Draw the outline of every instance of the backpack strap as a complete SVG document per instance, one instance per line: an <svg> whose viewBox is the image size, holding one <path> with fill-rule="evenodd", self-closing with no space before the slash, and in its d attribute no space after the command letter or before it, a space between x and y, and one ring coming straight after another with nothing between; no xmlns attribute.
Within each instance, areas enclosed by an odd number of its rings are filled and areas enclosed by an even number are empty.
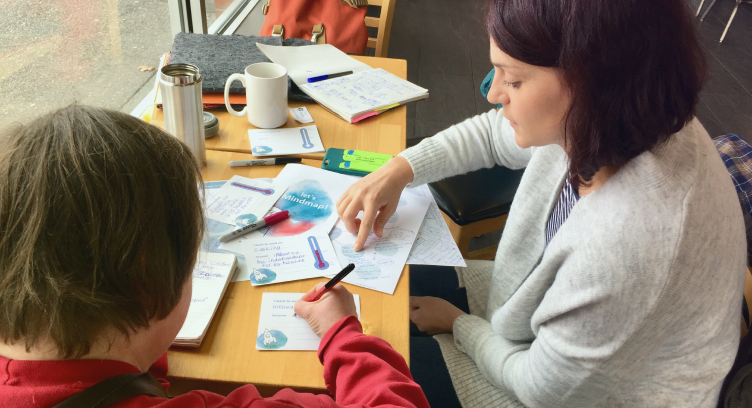
<svg viewBox="0 0 752 408"><path fill-rule="evenodd" d="M167 398L167 392L160 382L149 372L119 375L98 383L78 393L54 406L53 408L103 408L115 403L126 398L145 394L150 396Z"/></svg>

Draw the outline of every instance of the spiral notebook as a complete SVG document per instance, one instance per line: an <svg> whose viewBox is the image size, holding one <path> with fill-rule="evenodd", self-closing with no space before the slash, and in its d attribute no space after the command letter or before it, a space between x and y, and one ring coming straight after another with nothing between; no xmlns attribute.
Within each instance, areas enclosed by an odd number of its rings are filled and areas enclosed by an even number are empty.
<svg viewBox="0 0 752 408"><path fill-rule="evenodd" d="M257 43L257 47L272 61L285 67L291 80L306 94L332 113L351 123L355 123L407 103L428 98L428 90L396 76L382 69L375 69L349 56L330 45L314 45L303 47L282 47ZM351 70L352 74L308 84L307 79L316 76L337 73Z"/></svg>

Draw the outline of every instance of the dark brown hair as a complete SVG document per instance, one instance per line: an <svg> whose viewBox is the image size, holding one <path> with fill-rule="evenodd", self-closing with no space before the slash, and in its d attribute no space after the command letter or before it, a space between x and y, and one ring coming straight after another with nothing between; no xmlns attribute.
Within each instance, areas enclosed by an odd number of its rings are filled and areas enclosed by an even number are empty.
<svg viewBox="0 0 752 408"><path fill-rule="evenodd" d="M197 185L202 180L196 160L187 147L169 134L126 114L90 107L73 105L42 117L27 125L8 131L0 140L0 328L0 339L8 343L24 342L27 350L42 341L52 341L62 358L76 358L86 355L103 330L113 327L127 336L129 331L148 327L151 320L166 318L179 302L183 285L190 276L203 233L203 213Z"/></svg>
<svg viewBox="0 0 752 408"><path fill-rule="evenodd" d="M574 185L589 182L593 174L603 166L622 166L636 156L667 140L694 117L695 109L707 70L691 12L685 0L491 0L487 20L487 30L495 43L505 54L528 64L559 69L572 100L565 119L565 144L570 162L569 168Z"/></svg>

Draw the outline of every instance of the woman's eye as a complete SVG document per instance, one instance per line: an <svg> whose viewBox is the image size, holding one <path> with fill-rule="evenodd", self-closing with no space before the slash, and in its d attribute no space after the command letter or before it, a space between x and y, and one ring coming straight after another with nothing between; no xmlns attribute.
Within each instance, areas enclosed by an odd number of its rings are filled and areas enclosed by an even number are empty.
<svg viewBox="0 0 752 408"><path fill-rule="evenodd" d="M505 85L513 88L514 89L518 88L520 83L521 82L515 82L511 83L504 80L503 83Z"/></svg>

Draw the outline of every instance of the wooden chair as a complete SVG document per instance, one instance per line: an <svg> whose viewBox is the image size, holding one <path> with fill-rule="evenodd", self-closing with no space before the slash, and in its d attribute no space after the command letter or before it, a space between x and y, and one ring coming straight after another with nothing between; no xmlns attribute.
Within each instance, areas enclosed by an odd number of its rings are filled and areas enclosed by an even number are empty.
<svg viewBox="0 0 752 408"><path fill-rule="evenodd" d="M750 313L749 316L752 316L752 271L748 265L748 267L745 276L744 292L744 296L746 300L747 304L746 304L748 312ZM747 334L748 330L745 320L742 317L741 324L741 336L743 337Z"/></svg>
<svg viewBox="0 0 752 408"><path fill-rule="evenodd" d="M395 3L396 0L368 0L368 6L377 6L381 8L379 17L365 17L365 26L370 27L377 28L378 32L377 37L368 39L367 48L371 48L375 49L375 57L387 57L388 48Z"/></svg>
<svg viewBox="0 0 752 408"><path fill-rule="evenodd" d="M513 170L500 166L494 166L493 168L480 170L430 183L429 187L439 207L464 259L482 259L487 260L494 259L498 244L493 246L470 252L469 247L470 239L492 231L502 229L505 225L509 210L524 170Z"/></svg>

